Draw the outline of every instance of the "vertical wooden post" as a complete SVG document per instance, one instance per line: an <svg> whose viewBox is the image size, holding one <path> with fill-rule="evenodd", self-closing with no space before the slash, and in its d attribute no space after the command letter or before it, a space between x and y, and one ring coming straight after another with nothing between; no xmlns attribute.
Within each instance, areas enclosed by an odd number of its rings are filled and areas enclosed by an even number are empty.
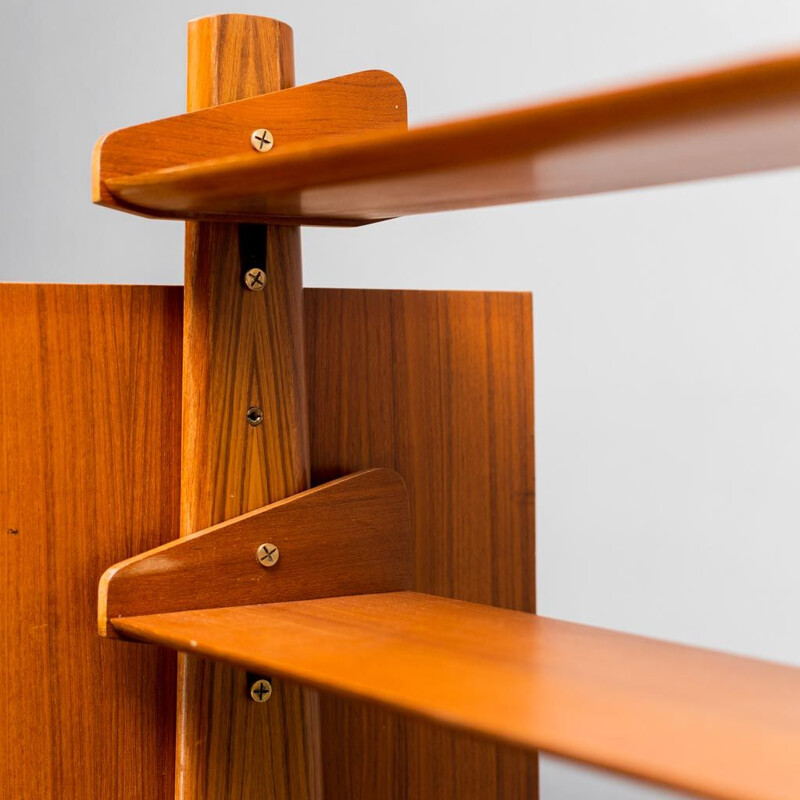
<svg viewBox="0 0 800 800"><path fill-rule="evenodd" d="M238 225L191 223L187 225L184 333L182 473L182 536L305 489L310 483L304 372L301 261L299 228L263 226L268 275L263 291L249 291L244 285L239 256ZM245 672L184 656L179 663L176 784L176 796L181 800L216 798L312 798L320 795L318 699L316 693L279 682L270 701L262 706L250 700ZM275 20L241 15L222 15L195 20L189 27L188 106L189 111L293 86L294 78L291 28ZM253 427L246 419L250 406L263 410L263 424Z"/></svg>

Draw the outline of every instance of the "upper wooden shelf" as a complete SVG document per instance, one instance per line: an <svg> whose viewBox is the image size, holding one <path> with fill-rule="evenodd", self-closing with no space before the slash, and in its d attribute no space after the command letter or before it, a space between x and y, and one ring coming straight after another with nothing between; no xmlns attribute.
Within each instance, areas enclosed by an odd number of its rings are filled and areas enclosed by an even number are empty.
<svg viewBox="0 0 800 800"><path fill-rule="evenodd" d="M104 187L121 206L153 216L342 225L354 225L403 215L588 194L800 165L800 55L793 53L760 61L463 120L405 130L401 124L365 133L283 143L277 136L271 153L250 152L108 179Z"/></svg>
<svg viewBox="0 0 800 800"><path fill-rule="evenodd" d="M800 670L516 612L409 592L387 593L169 613L114 619L111 624L123 635L236 664L266 674L279 675L328 690L374 701L525 748L542 750L701 795L728 800L785 800L800 797Z"/></svg>

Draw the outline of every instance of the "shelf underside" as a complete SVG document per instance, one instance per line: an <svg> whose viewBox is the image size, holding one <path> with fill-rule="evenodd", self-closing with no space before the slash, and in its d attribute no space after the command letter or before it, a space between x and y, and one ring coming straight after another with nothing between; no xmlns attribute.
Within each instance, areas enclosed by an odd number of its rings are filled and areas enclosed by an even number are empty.
<svg viewBox="0 0 800 800"><path fill-rule="evenodd" d="M516 612L410 592L397 592L261 605L178 612L113 620L114 628L128 637L148 641L392 707L525 748L541 750L683 790L715 798L776 800L800 796L800 670Z"/></svg>
<svg viewBox="0 0 800 800"><path fill-rule="evenodd" d="M800 55L793 54L708 72L438 125L291 144L282 147L279 141L269 154L248 153L108 180L108 191L131 210L162 217L277 221L353 225L403 215L571 196L800 165Z"/></svg>

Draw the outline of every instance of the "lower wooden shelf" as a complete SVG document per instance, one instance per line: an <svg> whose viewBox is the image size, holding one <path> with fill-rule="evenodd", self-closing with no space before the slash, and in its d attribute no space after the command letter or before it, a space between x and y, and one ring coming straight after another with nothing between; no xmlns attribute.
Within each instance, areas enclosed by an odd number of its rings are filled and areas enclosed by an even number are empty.
<svg viewBox="0 0 800 800"><path fill-rule="evenodd" d="M525 748L541 750L700 795L728 800L784 800L800 796L800 670L517 612L411 592L387 593L169 613L113 619L113 627L121 634L378 703Z"/></svg>

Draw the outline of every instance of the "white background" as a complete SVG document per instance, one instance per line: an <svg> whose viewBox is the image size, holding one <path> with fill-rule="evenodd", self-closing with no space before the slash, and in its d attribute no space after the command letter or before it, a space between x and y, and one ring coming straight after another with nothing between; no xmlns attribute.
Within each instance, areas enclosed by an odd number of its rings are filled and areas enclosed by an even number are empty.
<svg viewBox="0 0 800 800"><path fill-rule="evenodd" d="M787 172L595 197L411 218L350 230L306 230L303 238L307 286L532 290L535 294L539 609L544 614L800 665L797 609L800 602L798 478L800 474L800 268L800 172ZM191 17L231 10L273 16L294 26L298 84L372 67L392 70L406 86L412 123L514 104L790 46L800 41L800 7L795 0L595 0L381 2L376 0L242 2L237 9L191 0L61 3L42 0L3 0L0 42L3 93L0 280L179 284L182 279L182 224L149 221L92 207L88 199L92 142L111 129L181 112L184 108L185 24ZM547 758L542 769L542 800L614 800L675 796Z"/></svg>

